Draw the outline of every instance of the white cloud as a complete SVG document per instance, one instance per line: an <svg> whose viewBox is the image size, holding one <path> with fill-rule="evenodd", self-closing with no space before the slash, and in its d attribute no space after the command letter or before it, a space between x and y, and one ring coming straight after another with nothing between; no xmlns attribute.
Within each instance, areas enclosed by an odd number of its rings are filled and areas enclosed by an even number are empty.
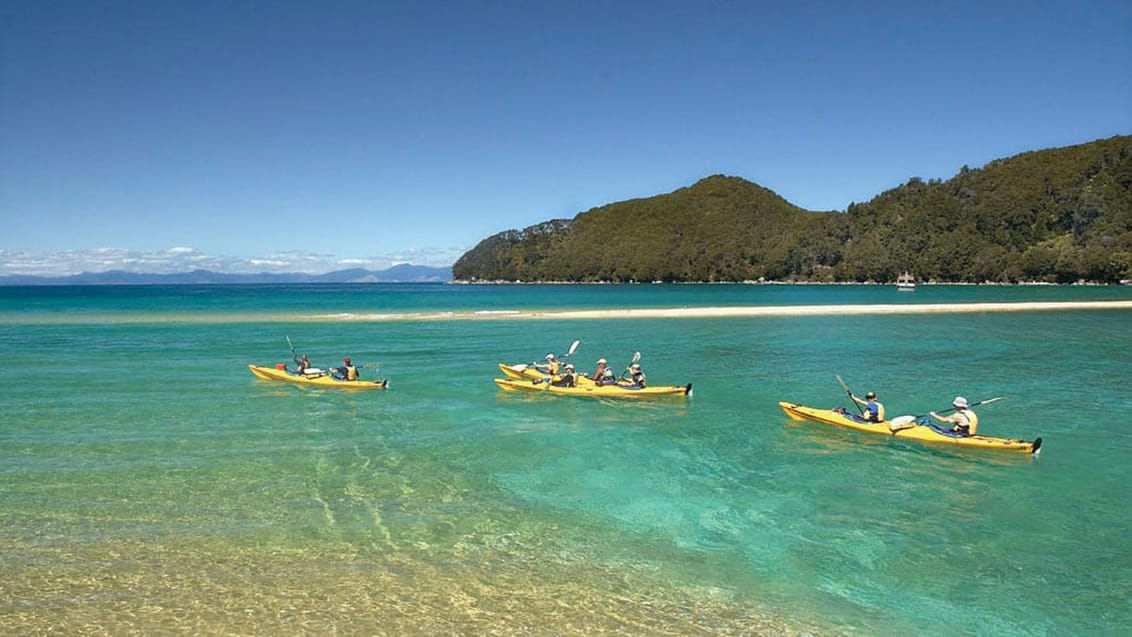
<svg viewBox="0 0 1132 637"><path fill-rule="evenodd" d="M341 269L356 268L383 270L399 263L441 267L450 265L463 253L463 249L455 248L433 249L416 249L393 255L342 258L331 255L294 251L286 251L248 258L206 255L190 247L179 246L159 251L143 251L115 248L101 248L45 253L0 250L0 275L65 276L88 272L122 271L138 273L165 274L185 272L200 269L233 274L268 273L298 273L319 274Z"/></svg>

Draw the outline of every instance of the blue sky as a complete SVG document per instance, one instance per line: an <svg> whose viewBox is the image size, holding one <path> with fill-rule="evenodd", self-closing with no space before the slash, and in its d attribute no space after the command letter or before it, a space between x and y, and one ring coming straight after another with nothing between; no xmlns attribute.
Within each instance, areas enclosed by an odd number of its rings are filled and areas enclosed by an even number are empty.
<svg viewBox="0 0 1132 637"><path fill-rule="evenodd" d="M937 180L1015 153L1132 133L1132 3L1125 0L937 2L632 2L485 2L11 1L0 5L0 274L50 274L117 269L162 272L204 267L229 271L321 271L358 266L380 269L399 262L446 266L486 236L624 200L667 193L718 172L749 179L810 210L841 210L915 177Z"/></svg>

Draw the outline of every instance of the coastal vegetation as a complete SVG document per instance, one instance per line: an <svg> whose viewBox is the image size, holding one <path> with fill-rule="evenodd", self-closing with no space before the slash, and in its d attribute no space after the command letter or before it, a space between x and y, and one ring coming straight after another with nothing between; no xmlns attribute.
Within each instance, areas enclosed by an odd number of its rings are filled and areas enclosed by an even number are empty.
<svg viewBox="0 0 1132 637"><path fill-rule="evenodd" d="M947 181L914 178L865 202L849 204L845 211L809 211L794 205L772 191L738 177L715 175L667 194L615 203L585 211L570 219L557 219L493 235L462 256L453 266L454 279L466 281L664 282L890 282L907 270L921 279L940 282L1005 283L1027 282L1072 283L1080 281L1113 283L1132 278L1132 136L1118 136L1084 144L1024 153L976 168L963 167Z"/></svg>

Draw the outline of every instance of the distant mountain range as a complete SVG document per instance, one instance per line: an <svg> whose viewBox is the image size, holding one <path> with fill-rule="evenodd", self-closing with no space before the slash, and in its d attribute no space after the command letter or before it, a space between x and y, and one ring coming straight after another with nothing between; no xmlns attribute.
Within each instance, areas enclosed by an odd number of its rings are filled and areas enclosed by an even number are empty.
<svg viewBox="0 0 1132 637"><path fill-rule="evenodd" d="M230 274L197 269L189 272L165 274L138 273L122 271L88 272L73 275L52 277L17 275L0 276L0 285L176 285L180 284L203 285L207 284L306 283L415 283L446 282L452 279L452 267L433 267L402 264L384 270L376 271L359 268L336 271L323 274L281 273Z"/></svg>

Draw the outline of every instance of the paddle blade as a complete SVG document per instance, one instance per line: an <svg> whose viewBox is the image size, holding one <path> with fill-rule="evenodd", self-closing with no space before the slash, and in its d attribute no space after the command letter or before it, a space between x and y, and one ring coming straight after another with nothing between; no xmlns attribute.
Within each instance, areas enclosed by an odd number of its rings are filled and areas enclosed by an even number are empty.
<svg viewBox="0 0 1132 637"><path fill-rule="evenodd" d="M840 375L835 375L838 381L841 385L847 392L850 391L848 386L846 382L844 381Z"/></svg>
<svg viewBox="0 0 1132 637"><path fill-rule="evenodd" d="M574 354L580 344L580 340L575 340L571 345L566 355L566 356L570 356Z"/></svg>
<svg viewBox="0 0 1132 637"><path fill-rule="evenodd" d="M293 360L296 364L296 366L300 362L294 347L289 336L290 335L285 335L285 338L291 351Z"/></svg>

